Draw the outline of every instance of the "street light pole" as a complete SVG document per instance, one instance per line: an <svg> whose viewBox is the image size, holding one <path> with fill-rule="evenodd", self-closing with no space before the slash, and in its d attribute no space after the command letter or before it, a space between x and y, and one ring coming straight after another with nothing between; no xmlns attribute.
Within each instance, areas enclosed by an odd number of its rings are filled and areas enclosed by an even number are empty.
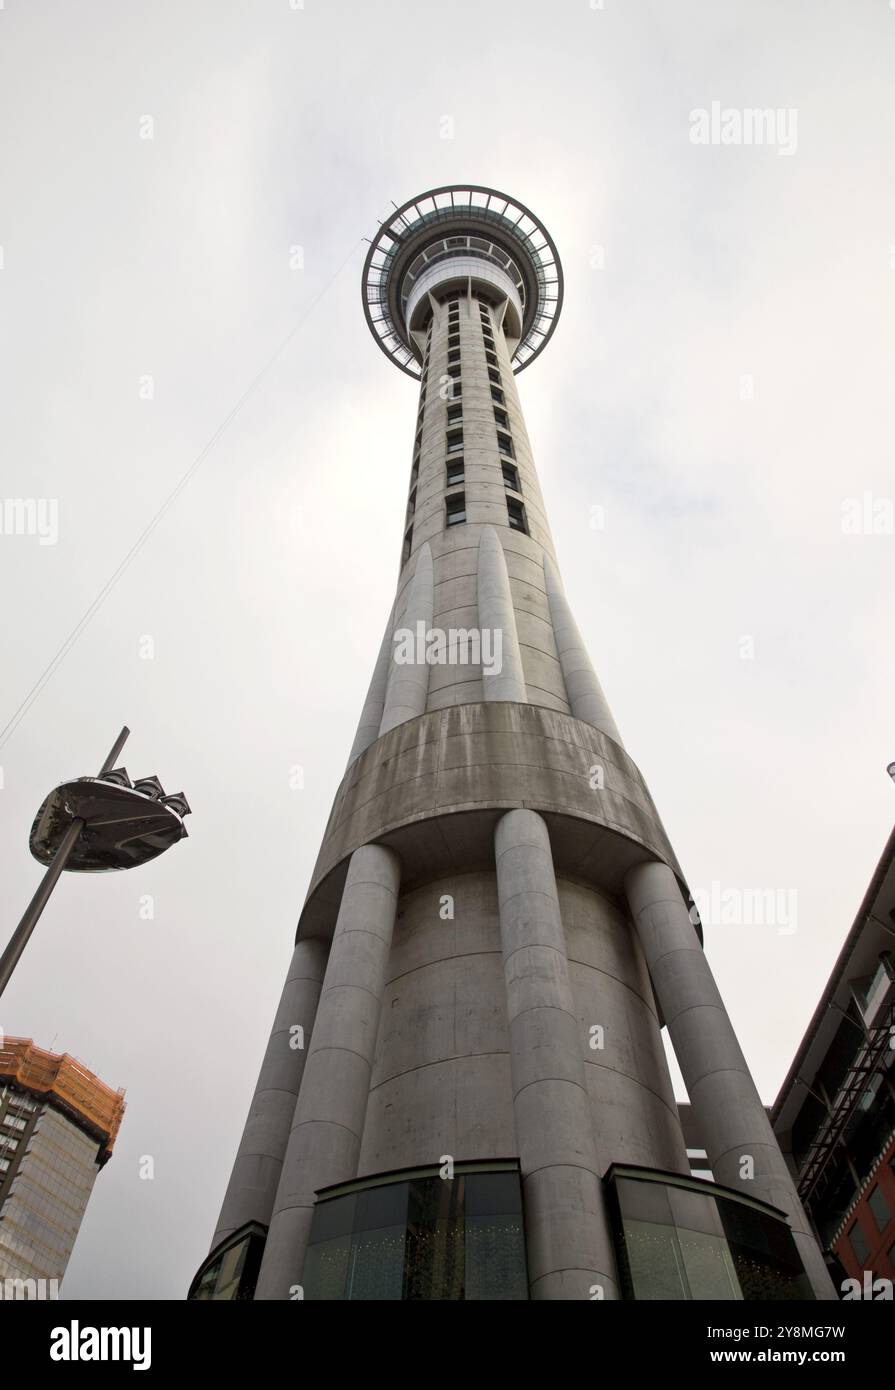
<svg viewBox="0 0 895 1390"><path fill-rule="evenodd" d="M86 823L83 818L76 818L66 830L52 861L21 919L0 959L0 995L2 995L55 886ZM100 778L114 768L117 759L129 734L129 729L124 726L98 773Z"/></svg>

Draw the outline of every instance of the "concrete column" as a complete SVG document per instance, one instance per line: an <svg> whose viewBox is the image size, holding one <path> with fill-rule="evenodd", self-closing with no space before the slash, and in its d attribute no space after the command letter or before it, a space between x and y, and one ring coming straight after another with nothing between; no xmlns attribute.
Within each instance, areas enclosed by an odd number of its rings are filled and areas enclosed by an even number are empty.
<svg viewBox="0 0 895 1390"><path fill-rule="evenodd" d="M483 696L485 701L497 700L527 703L528 699L516 626L515 613L503 548L493 526L484 526L481 531L478 554L477 585L479 627L500 634L501 650L500 671L489 671L482 667Z"/></svg>
<svg viewBox="0 0 895 1390"><path fill-rule="evenodd" d="M703 1136L709 1163L717 1182L774 1205L785 1213L817 1299L836 1299L831 1279L741 1050L672 871L664 863L652 862L633 867L626 876L625 885L630 909L689 1096L698 1131ZM755 1176L741 1176L752 1168Z"/></svg>
<svg viewBox="0 0 895 1390"><path fill-rule="evenodd" d="M514 1120L522 1173L531 1298L554 1300L592 1299L594 1285L601 1285L603 1298L618 1298L613 1247L597 1165L589 1100L584 1076L583 1041L574 1007L552 858L546 824L536 813L518 808L501 817L495 832L497 887L510 1038Z"/></svg>
<svg viewBox="0 0 895 1390"><path fill-rule="evenodd" d="M305 938L296 943L211 1247L215 1249L223 1239L249 1221L269 1223L314 1024L328 950L327 942L314 938ZM303 1030L302 1047L293 1046L298 1036L291 1031L296 1024Z"/></svg>
<svg viewBox="0 0 895 1390"><path fill-rule="evenodd" d="M382 640L378 656L347 765L351 765L378 737L384 709L386 692L391 663L395 611L393 606Z"/></svg>
<svg viewBox="0 0 895 1390"><path fill-rule="evenodd" d="M424 651L415 653L420 660L409 664L395 662L393 649L390 655L390 668L383 715L379 731L380 736L403 722L421 715L426 709L429 679L429 668L424 659ZM418 552L413 578L410 583L406 604L397 625L401 628L410 629L416 641L418 632L422 631L423 641L433 622L434 594L433 562L430 544L426 542Z"/></svg>
<svg viewBox="0 0 895 1390"><path fill-rule="evenodd" d="M596 727L623 746L621 737L581 636L562 586L558 571L549 556L544 555L544 566L549 607L556 643L570 707L573 716Z"/></svg>
<svg viewBox="0 0 895 1390"><path fill-rule="evenodd" d="M399 861L393 850L368 844L353 853L343 892L301 1088L283 1164L255 1297L264 1300L288 1300L301 1280L317 1189L356 1178L378 1027L381 997L394 925L400 881Z"/></svg>

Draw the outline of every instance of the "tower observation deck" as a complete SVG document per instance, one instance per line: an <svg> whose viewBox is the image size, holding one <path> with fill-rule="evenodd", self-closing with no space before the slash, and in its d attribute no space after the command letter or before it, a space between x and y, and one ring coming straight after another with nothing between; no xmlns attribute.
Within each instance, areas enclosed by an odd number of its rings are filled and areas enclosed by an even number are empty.
<svg viewBox="0 0 895 1390"><path fill-rule="evenodd" d="M213 1241L190 1293L196 1298L355 1299L834 1298L831 1282L708 965L688 908L685 880L644 779L627 751L565 596L516 381L552 338L563 302L563 276L557 249L539 219L520 203L490 188L436 188L396 209L374 237L363 272L363 312L380 349L419 385L395 598L298 925L294 952ZM714 1182L693 1178L661 1037L667 1026Z"/></svg>

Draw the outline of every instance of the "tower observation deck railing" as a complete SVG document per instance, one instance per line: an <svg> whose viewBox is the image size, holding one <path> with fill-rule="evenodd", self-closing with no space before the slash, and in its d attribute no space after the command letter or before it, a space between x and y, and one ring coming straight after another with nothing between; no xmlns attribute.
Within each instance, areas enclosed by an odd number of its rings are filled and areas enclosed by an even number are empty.
<svg viewBox="0 0 895 1390"><path fill-rule="evenodd" d="M563 288L562 273L556 250L548 234L529 210L498 191L476 186L434 189L403 205L381 228L370 249L364 269L363 291L366 319L381 348L404 372L419 377L419 366L405 336L404 309L413 287L413 277L431 263L433 248L448 255L455 250L496 262L515 282L524 307L523 335L514 353L514 373L523 369L540 352L553 331L561 307ZM396 277L396 266L403 256L407 261Z"/></svg>

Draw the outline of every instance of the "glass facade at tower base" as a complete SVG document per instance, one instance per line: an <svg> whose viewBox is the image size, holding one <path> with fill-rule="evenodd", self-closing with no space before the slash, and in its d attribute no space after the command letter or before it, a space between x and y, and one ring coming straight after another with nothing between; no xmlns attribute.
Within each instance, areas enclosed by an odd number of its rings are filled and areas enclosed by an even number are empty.
<svg viewBox="0 0 895 1390"><path fill-rule="evenodd" d="M520 1175L517 1162L457 1163L453 1167L416 1169L326 1189L318 1195L302 1284L306 1300L506 1301L528 1299Z"/></svg>
<svg viewBox="0 0 895 1390"><path fill-rule="evenodd" d="M513 1301L529 1299L521 1176L517 1160L493 1160L391 1172L324 1189L317 1196L299 1297L312 1301ZM813 1301L814 1295L785 1216L774 1207L737 1191L681 1174L614 1164L603 1179L623 1299L631 1301ZM197 1301L240 1301L253 1299L266 1238L266 1228L250 1221L210 1254L195 1278L188 1297Z"/></svg>
<svg viewBox="0 0 895 1390"><path fill-rule="evenodd" d="M813 1300L814 1295L784 1215L775 1208L736 1191L697 1179L642 1168L613 1165L606 1177L620 1273L625 1298L635 1300L684 1300L745 1301Z"/></svg>

